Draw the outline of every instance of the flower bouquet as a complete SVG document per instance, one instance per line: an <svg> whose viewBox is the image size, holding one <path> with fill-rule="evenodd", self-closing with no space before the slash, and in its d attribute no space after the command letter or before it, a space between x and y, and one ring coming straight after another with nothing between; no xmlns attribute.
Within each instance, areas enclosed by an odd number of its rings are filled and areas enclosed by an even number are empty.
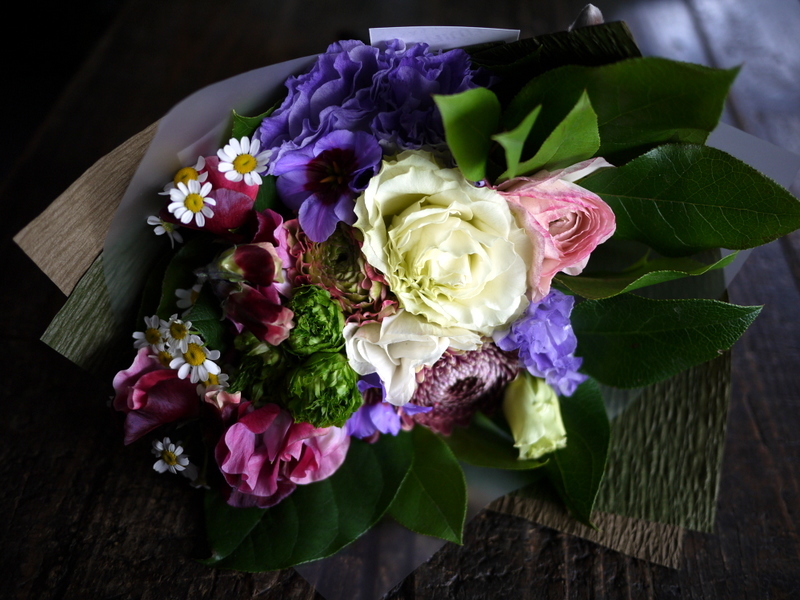
<svg viewBox="0 0 800 600"><path fill-rule="evenodd" d="M589 525L608 454L610 429L600 385L636 389L713 359L733 345L760 310L705 298L653 299L642 294L672 281L707 278L732 263L738 251L770 241L800 226L800 204L784 189L734 157L704 144L716 124L735 72L640 56L624 24L607 24L517 42L489 42L445 50L407 38L376 42L339 41L318 57L277 67L284 93L274 99L272 87L251 103L253 117L235 111L225 133L209 126L167 159L156 151L139 168L140 189L124 200L103 259L110 305L122 315L143 288L132 363L115 377L113 407L125 415L124 442L150 441L157 471L179 474L205 491L211 565L248 570L279 569L331 556L388 516L415 532L459 542L466 514L467 488L460 463L514 471L526 482L548 481L576 520Z"/></svg>

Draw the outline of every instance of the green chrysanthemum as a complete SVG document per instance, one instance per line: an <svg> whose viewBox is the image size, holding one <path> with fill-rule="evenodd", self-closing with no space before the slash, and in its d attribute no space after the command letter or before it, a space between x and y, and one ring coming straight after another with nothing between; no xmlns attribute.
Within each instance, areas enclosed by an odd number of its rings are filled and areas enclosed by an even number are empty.
<svg viewBox="0 0 800 600"><path fill-rule="evenodd" d="M288 400L288 408L297 422L308 422L316 427L343 426L351 414L359 408L363 401L357 386L358 376L349 365L346 356L337 352L318 352L307 358L303 364L291 371L287 382Z"/></svg>
<svg viewBox="0 0 800 600"><path fill-rule="evenodd" d="M290 309L294 312L295 326L291 331L287 342L291 351L299 356L307 356L319 351L340 349L344 343L342 333L344 326L344 318L341 309L328 292L320 287L311 285L297 288L290 304Z"/></svg>
<svg viewBox="0 0 800 600"><path fill-rule="evenodd" d="M283 376L291 365L285 354L280 348L258 340L252 333L246 332L236 337L234 342L236 349L242 353L238 372L228 387L229 392L241 391L246 398L258 404L263 399L270 402L280 403L276 391L280 389Z"/></svg>

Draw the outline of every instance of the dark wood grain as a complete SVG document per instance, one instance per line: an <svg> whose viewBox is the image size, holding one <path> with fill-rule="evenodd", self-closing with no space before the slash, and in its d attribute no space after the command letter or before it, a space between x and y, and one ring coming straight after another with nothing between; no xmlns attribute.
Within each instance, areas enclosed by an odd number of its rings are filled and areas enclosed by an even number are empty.
<svg viewBox="0 0 800 600"><path fill-rule="evenodd" d="M174 103L201 86L248 69L320 51L338 37L365 37L369 26L421 24L477 25L520 28L528 35L566 28L580 9L582 1L464 1L354 2L336 5L320 0L255 1L172 0L158 3L130 0L120 3L117 16L44 117L33 119L28 147L0 188L3 235L0 247L4 261L0 327L4 382L0 444L0 597L24 599L99 598L310 598L319 597L296 572L246 574L208 569L191 560L204 554L200 496L177 479L157 476L141 446L123 447L120 420L106 407L110 379L90 378L37 340L65 299L9 239L100 156L162 116ZM755 251L729 292L734 303L767 305L763 313L733 352L733 387L715 533L686 535L683 565L677 571L657 566L511 516L485 511L468 526L463 547L449 544L389 593L388 598L791 598L800 596L800 339L800 242L794 237ZM724 67L746 62L725 116L730 122L783 147L800 152L800 4L792 0L740 0L695 0L660 2L614 0L602 6L608 18L626 19L645 52Z"/></svg>

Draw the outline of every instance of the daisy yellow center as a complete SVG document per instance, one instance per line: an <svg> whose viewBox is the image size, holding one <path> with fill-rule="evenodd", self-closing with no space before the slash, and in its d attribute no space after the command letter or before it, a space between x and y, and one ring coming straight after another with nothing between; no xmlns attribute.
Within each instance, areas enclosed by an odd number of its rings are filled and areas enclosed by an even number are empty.
<svg viewBox="0 0 800 600"><path fill-rule="evenodd" d="M172 452L165 449L161 453L161 459L169 466L174 466L178 464L178 460L176 455Z"/></svg>
<svg viewBox="0 0 800 600"><path fill-rule="evenodd" d="M195 193L191 193L186 196L184 202L184 206L189 210L194 213L200 212L204 205L204 201L203 197L199 194Z"/></svg>
<svg viewBox="0 0 800 600"><path fill-rule="evenodd" d="M184 358L189 365L193 366L201 366L205 361L206 356L202 346L193 343L189 343L187 350L184 354Z"/></svg>
<svg viewBox="0 0 800 600"><path fill-rule="evenodd" d="M251 172L258 165L256 160L251 154L241 154L236 157L232 163L234 168L238 173L243 174Z"/></svg>
<svg viewBox="0 0 800 600"><path fill-rule="evenodd" d="M186 167L179 170L175 175L173 181L176 187L178 183L182 183L187 184L188 181L193 180L199 180L199 174L195 168L191 167Z"/></svg>
<svg viewBox="0 0 800 600"><path fill-rule="evenodd" d="M219 385L219 379L217 375L210 373L207 381L205 382L207 386L218 385Z"/></svg>
<svg viewBox="0 0 800 600"><path fill-rule="evenodd" d="M186 326L182 323L178 322L173 322L170 326L169 330L172 338L178 340L185 338L188 333Z"/></svg>
<svg viewBox="0 0 800 600"><path fill-rule="evenodd" d="M148 328L145 332L145 340L150 344L158 344L161 340L161 335L158 329L152 328Z"/></svg>
<svg viewBox="0 0 800 600"><path fill-rule="evenodd" d="M157 355L158 362L164 366L168 368L173 358L169 352L165 351L159 351Z"/></svg>

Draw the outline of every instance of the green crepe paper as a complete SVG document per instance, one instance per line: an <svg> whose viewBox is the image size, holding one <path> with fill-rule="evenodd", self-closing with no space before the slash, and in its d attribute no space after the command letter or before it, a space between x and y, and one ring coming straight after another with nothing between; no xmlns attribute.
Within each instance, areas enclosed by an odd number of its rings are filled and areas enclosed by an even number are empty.
<svg viewBox="0 0 800 600"><path fill-rule="evenodd" d="M104 278L101 254L92 264L76 286L65 304L52 321L40 339L60 354L83 369L95 374L100 374L113 367L124 368L128 364L120 365L120 359L124 354L113 351L122 346L125 340L121 339L120 330L113 314ZM134 359L132 338L128 347L131 349L130 360Z"/></svg>

